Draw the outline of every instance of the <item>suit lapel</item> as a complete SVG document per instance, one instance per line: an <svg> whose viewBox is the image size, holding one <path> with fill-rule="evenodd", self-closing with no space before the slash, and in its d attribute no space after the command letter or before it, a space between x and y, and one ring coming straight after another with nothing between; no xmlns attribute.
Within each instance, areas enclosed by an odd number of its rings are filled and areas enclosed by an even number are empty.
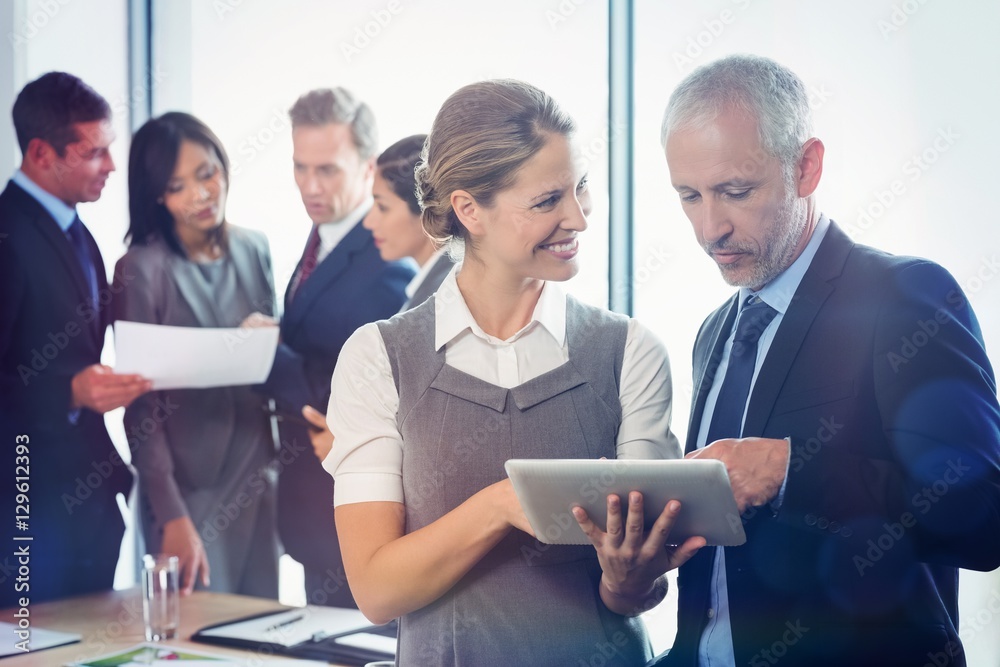
<svg viewBox="0 0 1000 667"><path fill-rule="evenodd" d="M339 279L350 266L353 256L365 249L372 241L371 233L363 227L360 219L350 231L316 267L308 278L299 288L294 298L289 303L286 293L285 329L285 338L290 338L295 330L302 322L314 303L327 292L329 285Z"/></svg>
<svg viewBox="0 0 1000 667"><path fill-rule="evenodd" d="M835 288L835 280L841 273L853 243L837 226L832 223L813 260L796 291L775 335L760 371L750 399L743 431L744 436L757 436L762 434L781 388L808 332L821 307Z"/></svg>
<svg viewBox="0 0 1000 667"><path fill-rule="evenodd" d="M90 301L91 297L88 286L88 280L70 241L54 219L37 200L12 181L8 185L8 189L21 200L21 206L34 226L49 245L67 274L78 303L82 306ZM100 254L92 236L84 225L85 236L92 260L95 264L95 270L97 274L99 295L102 287L106 287L106 276L103 265L98 265ZM98 347L103 347L102 326L107 319L99 316L92 319L87 329ZM94 304L99 308L101 304Z"/></svg>
<svg viewBox="0 0 1000 667"><path fill-rule="evenodd" d="M31 216L34 226L47 241L65 269L68 273L79 300L85 303L90 297L87 288L88 282L70 241L54 219L35 199L16 184L11 182L8 187L13 188L21 199L24 210ZM88 230L86 236L90 236Z"/></svg>
<svg viewBox="0 0 1000 667"><path fill-rule="evenodd" d="M697 392L694 397L689 424L685 453L695 451L707 395L713 384L721 359L726 339L732 329L737 313L737 292L723 307L719 309L706 321L703 331L696 343L696 354L693 378L695 382L694 386Z"/></svg>
<svg viewBox="0 0 1000 667"><path fill-rule="evenodd" d="M231 228L228 251L236 274L238 284L243 287L244 292L251 301L252 309L269 315L273 313L273 308L270 303L259 303L254 301L255 295L268 295L269 301L273 295L262 268L261 261L252 244L239 230Z"/></svg>

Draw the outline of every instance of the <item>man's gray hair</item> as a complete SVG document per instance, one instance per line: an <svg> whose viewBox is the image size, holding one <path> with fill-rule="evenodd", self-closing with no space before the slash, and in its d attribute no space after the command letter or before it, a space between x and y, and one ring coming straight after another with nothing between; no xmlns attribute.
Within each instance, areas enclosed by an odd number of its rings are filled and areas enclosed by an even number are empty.
<svg viewBox="0 0 1000 667"><path fill-rule="evenodd" d="M679 128L704 126L726 110L734 109L757 121L760 144L767 153L779 159L788 176L801 156L801 147L812 135L812 118L805 86L796 74L771 59L754 55L732 55L696 69L681 82L671 95L661 125L661 144L665 147L669 136Z"/></svg>
<svg viewBox="0 0 1000 667"><path fill-rule="evenodd" d="M293 129L302 126L320 126L330 124L345 124L350 126L355 145L361 158L366 159L376 155L378 141L375 117L370 107L365 103L356 99L351 92L341 87L330 89L319 89L310 91L300 96L288 112Z"/></svg>

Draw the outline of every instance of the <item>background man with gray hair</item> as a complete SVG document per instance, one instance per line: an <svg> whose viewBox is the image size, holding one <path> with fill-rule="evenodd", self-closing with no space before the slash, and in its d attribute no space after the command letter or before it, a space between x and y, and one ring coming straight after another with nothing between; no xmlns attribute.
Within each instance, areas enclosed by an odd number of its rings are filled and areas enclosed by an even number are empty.
<svg viewBox="0 0 1000 667"><path fill-rule="evenodd" d="M348 608L356 606L347 583L334 524L332 478L323 470L311 444L302 410L316 417L327 412L332 374L343 343L361 325L390 317L398 311L406 299L405 288L415 272L408 264L382 261L371 233L360 224L372 205L371 192L377 148L376 123L371 109L343 88L313 90L300 97L290 110L295 180L313 226L302 257L286 292L280 344L272 371L263 389L275 398L282 418L278 512L279 533L287 553L304 565L307 602Z"/></svg>
<svg viewBox="0 0 1000 667"><path fill-rule="evenodd" d="M956 281L943 268L927 260L889 255L855 243L819 209L814 195L823 171L824 145L813 136L806 92L797 75L773 61L755 56L732 56L695 70L673 93L664 117L662 137L671 179L700 244L738 293L704 321L694 345L694 398L686 448L688 458L716 458L726 464L748 537L743 547L704 549L680 569L678 634L673 648L656 664L667 665L847 665L966 665L957 629L957 567L990 570L1000 565L1000 418L994 377L975 315Z"/></svg>

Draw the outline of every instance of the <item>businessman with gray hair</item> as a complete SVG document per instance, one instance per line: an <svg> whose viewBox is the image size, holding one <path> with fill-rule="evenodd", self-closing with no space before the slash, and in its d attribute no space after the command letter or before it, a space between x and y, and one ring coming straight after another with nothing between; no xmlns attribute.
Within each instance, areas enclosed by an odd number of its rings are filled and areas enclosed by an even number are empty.
<svg viewBox="0 0 1000 667"><path fill-rule="evenodd" d="M1000 421L995 378L972 307L953 277L933 261L887 254L855 243L820 208L814 194L823 174L824 144L814 136L805 87L795 74L769 58L733 55L696 70L672 93L661 134L672 183L699 244L737 292L703 322L693 349L694 395L686 448L687 458L715 458L726 464L748 538L742 547L703 549L679 570L678 634L673 647L656 665L752 665L966 665L958 630L958 568L989 570L1000 566Z"/></svg>

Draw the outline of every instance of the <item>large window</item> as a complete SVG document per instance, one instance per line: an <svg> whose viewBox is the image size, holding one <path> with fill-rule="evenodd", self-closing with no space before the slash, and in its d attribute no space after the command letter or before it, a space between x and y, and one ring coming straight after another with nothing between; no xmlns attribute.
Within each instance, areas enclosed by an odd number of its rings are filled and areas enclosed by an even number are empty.
<svg viewBox="0 0 1000 667"><path fill-rule="evenodd" d="M181 108L199 116L220 135L233 160L234 174L228 209L230 221L267 232L274 256L277 288L282 291L301 253L310 226L292 178L290 128L286 112L299 95L313 88L344 86L371 105L377 117L382 148L409 134L427 132L443 100L462 85L487 78L521 78L554 96L575 120L589 161L595 208L581 251L584 269L570 288L587 301L603 305L607 299L607 8L602 2L565 3L521 0L499 4L427 0L421 2L373 0L349 3L318 0L292 0L280 3L220 2L156 2L154 14L154 71L163 79L155 97L155 113Z"/></svg>

